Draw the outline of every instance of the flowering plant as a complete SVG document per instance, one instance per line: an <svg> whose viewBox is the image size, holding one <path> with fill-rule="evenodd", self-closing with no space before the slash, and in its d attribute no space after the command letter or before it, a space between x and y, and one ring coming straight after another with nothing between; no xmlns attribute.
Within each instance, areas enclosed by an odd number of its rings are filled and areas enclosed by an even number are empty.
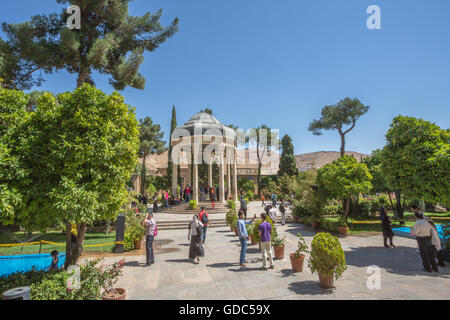
<svg viewBox="0 0 450 320"><path fill-rule="evenodd" d="M114 285L122 274L122 269L125 263L125 258L111 265L106 266L104 265L100 266L100 276L99 281L101 286L104 290L104 294L114 295L118 294L114 288Z"/></svg>

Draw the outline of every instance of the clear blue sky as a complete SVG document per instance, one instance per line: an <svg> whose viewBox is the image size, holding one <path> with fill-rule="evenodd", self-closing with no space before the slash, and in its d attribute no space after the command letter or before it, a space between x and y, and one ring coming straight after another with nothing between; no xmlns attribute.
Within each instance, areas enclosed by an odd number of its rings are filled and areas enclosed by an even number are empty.
<svg viewBox="0 0 450 320"><path fill-rule="evenodd" d="M207 106L213 109L215 116L225 124L234 124L247 129L264 123L293 137L296 154L325 150L339 151L340 142L337 132L327 132L322 136L315 136L306 129L312 119L320 117L320 109L325 105L334 104L344 97L356 97L372 108L358 123L347 139L347 150L368 153L384 145L386 132L393 117L399 114L418 117L437 123L441 127L450 128L450 0L397 0L393 1L381 0L244 0L135 0L130 7L131 14L137 15L163 8L162 22L166 25L175 17L180 18L180 31L155 51L147 54L141 70L147 79L146 90L127 89L122 92L128 104L135 106L139 118L149 116L163 127L167 139L172 105L176 106L179 125L186 122L192 115ZM59 11L60 6L53 0L17 0L1 2L0 21L21 22L28 20L31 15ZM75 89L77 76L62 72L48 77L40 90L47 90L57 93ZM382 30L369 31L366 27L366 8L374 3L381 7ZM106 92L113 92L105 76L95 75L96 86Z"/></svg>

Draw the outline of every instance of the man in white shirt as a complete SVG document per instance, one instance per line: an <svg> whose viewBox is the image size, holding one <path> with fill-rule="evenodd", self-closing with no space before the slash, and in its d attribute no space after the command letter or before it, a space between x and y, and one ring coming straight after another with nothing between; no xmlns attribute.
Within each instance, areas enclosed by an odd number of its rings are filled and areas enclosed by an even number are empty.
<svg viewBox="0 0 450 320"><path fill-rule="evenodd" d="M413 207L413 211L415 211L415 216L417 221L415 225L411 229L411 234L415 236L418 243L418 245L423 264L425 271L431 273L432 271L439 272L438 267L434 258L433 257L433 250L432 238L433 232L432 227L430 223L424 219L424 215L417 209Z"/></svg>

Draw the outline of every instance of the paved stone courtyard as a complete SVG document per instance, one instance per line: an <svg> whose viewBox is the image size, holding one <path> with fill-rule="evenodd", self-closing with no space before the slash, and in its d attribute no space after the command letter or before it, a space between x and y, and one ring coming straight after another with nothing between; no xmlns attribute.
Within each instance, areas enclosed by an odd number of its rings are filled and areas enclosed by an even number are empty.
<svg viewBox="0 0 450 320"><path fill-rule="evenodd" d="M285 226L277 226L280 236L287 235L285 256L283 260L275 260L275 269L266 271L258 270L263 265L258 245L248 247L247 260L247 269L242 269L238 264L240 245L239 240L229 228L212 228L208 230L205 246L205 256L198 265L192 263L188 258L189 243L187 239L187 230L160 231L157 240L167 240L160 251L155 257L156 263L148 268L143 267L145 256L127 256L123 276L116 286L127 289L127 299L146 300L177 299L197 299L201 300L218 299L254 300L267 299L353 299L450 299L450 266L440 269L440 274L423 272L416 240L399 237L393 238L397 248L386 249L382 245L382 235L358 236L348 236L340 240L346 255L347 269L341 278L335 282L335 288L330 290L323 289L319 286L317 274L311 274L305 258L304 272L293 274L288 254L295 251L297 244L296 233L301 232L309 246L315 233L312 229L299 224L290 224ZM368 289L366 284L369 276L366 268L375 264L381 268L381 289ZM248 214L260 213L261 209L257 203L252 203ZM121 257L110 257L105 259L106 264L116 261Z"/></svg>

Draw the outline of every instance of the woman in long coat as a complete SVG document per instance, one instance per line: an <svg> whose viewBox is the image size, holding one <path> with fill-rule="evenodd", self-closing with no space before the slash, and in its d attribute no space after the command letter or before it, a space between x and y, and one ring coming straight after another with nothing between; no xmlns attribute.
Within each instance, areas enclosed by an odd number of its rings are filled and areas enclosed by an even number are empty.
<svg viewBox="0 0 450 320"><path fill-rule="evenodd" d="M380 207L380 217L383 234L384 242L384 247L388 247L387 248L396 246L393 244L393 240L394 234L391 227L391 221L389 217L387 215L384 207ZM387 243L388 238L390 242L390 246Z"/></svg>
<svg viewBox="0 0 450 320"><path fill-rule="evenodd" d="M189 257L191 259L198 264L200 261L199 257L204 257L204 249L202 243L201 237L203 232L202 225L198 219L199 218L195 215L192 220L189 224L188 236L188 240L190 240Z"/></svg>

